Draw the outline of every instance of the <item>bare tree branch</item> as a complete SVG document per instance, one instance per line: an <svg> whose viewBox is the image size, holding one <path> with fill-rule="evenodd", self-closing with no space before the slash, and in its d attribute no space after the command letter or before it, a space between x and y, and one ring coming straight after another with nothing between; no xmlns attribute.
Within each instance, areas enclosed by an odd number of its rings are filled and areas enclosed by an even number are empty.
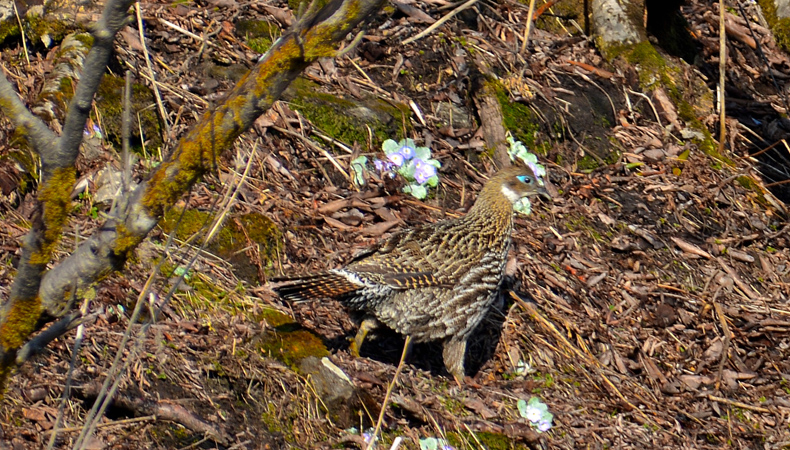
<svg viewBox="0 0 790 450"><path fill-rule="evenodd" d="M19 132L27 138L32 148L37 151L41 148L54 148L56 144L57 136L48 128L44 122L32 114L25 106L19 98L12 86L4 76L0 76L0 108L14 124Z"/></svg>

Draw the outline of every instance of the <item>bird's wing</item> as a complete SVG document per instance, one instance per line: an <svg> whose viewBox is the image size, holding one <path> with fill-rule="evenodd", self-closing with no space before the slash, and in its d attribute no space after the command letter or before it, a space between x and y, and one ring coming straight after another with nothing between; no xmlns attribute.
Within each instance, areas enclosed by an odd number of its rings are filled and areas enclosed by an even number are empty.
<svg viewBox="0 0 790 450"><path fill-rule="evenodd" d="M457 280L441 275L441 263L433 260L424 252L423 248L430 243L432 231L430 227L406 230L395 234L375 248L373 252L367 252L356 259L349 267L354 272L364 278L368 278L377 282L385 284L394 289L406 289L421 288L433 286L451 287L455 285Z"/></svg>

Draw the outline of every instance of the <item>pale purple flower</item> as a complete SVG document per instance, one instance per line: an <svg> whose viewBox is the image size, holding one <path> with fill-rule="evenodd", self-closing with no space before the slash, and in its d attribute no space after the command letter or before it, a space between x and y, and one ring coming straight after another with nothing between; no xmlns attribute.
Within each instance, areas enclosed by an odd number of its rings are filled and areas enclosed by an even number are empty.
<svg viewBox="0 0 790 450"><path fill-rule="evenodd" d="M403 145L398 151L397 153L399 153L403 156L405 160L409 160L413 158L415 155L415 150L414 148L407 145Z"/></svg>
<svg viewBox="0 0 790 450"><path fill-rule="evenodd" d="M545 170L541 170L536 163L525 161L525 162L530 168L534 174L537 179L537 180L541 180L541 174L545 174Z"/></svg>
<svg viewBox="0 0 790 450"><path fill-rule="evenodd" d="M551 428L552 424L550 420L542 420L538 423L537 427L539 431L543 432L547 431Z"/></svg>
<svg viewBox="0 0 790 450"><path fill-rule="evenodd" d="M374 166L377 171L380 172L388 171L390 168L392 164L389 162L377 159L375 160L374 161Z"/></svg>
<svg viewBox="0 0 790 450"><path fill-rule="evenodd" d="M425 182L436 174L436 169L434 166L423 161L418 158L415 158L414 163L415 171L414 178L417 183L423 184Z"/></svg>
<svg viewBox="0 0 790 450"><path fill-rule="evenodd" d="M394 165L399 167L403 165L405 158L403 154L399 152L398 152L387 155L387 157Z"/></svg>

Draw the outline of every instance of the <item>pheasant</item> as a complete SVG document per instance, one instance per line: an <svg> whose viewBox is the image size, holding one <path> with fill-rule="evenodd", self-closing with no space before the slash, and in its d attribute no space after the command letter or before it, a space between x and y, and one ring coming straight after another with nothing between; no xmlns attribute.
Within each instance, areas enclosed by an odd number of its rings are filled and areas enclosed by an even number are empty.
<svg viewBox="0 0 790 450"><path fill-rule="evenodd" d="M468 339L496 299L503 276L511 239L513 224L513 205L523 197L537 195L550 196L531 165L521 164L500 171L486 183L473 206L464 217L437 222L398 232L359 255L345 267L320 273L276 279L273 289L286 301L305 301L324 298L337 298L347 307L365 314L350 350L356 355L369 331L383 324L397 332L412 337L413 342L443 341L443 358L445 366L460 385L464 378L464 359Z"/></svg>

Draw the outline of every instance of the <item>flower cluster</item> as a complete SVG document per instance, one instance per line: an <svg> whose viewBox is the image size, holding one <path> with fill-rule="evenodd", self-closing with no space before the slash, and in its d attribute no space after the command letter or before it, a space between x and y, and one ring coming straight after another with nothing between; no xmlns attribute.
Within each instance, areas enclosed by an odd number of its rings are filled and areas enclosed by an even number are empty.
<svg viewBox="0 0 790 450"><path fill-rule="evenodd" d="M532 169L537 178L538 183L542 185L544 184L542 178L547 174L544 166L537 163L537 156L529 152L525 145L521 141L516 141L510 134L506 139L510 146L508 153L512 160L520 159ZM527 197L524 197L514 204L514 210L527 215L531 213L531 204Z"/></svg>
<svg viewBox="0 0 790 450"><path fill-rule="evenodd" d="M449 445L449 443L445 439L430 437L428 438L421 438L419 442L420 444L420 450L455 450L455 448Z"/></svg>
<svg viewBox="0 0 790 450"><path fill-rule="evenodd" d="M532 397L528 402L522 399L518 400L517 405L520 416L529 420L531 425L536 428L540 432L548 431L552 426L553 414L549 412L547 405L543 403L536 397Z"/></svg>
<svg viewBox="0 0 790 450"><path fill-rule="evenodd" d="M382 147L386 156L385 160L374 159L373 164L377 172L394 177L396 173L402 175L409 184L403 188L403 193L409 193L419 199L424 199L427 195L427 189L438 185L437 169L442 166L439 161L432 159L430 149L426 147L417 147L412 139L404 139L399 142L389 139L384 142ZM365 185L364 170L367 163L367 157L361 156L351 161L351 169L353 173L355 182L359 185Z"/></svg>

